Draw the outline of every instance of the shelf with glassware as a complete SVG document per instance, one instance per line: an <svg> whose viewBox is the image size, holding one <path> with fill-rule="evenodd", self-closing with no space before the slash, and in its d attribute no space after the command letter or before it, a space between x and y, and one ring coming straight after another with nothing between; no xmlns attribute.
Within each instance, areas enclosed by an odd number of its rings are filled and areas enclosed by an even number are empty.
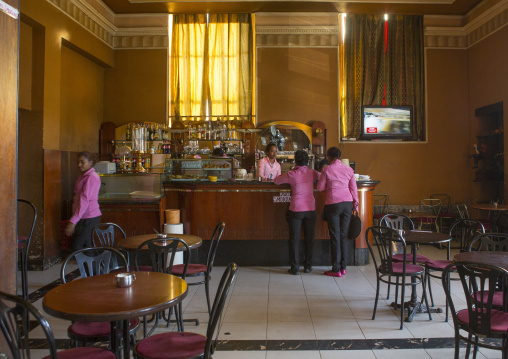
<svg viewBox="0 0 508 359"><path fill-rule="evenodd" d="M201 159L191 158L182 159L174 158L165 158L164 171L167 175L167 179L171 181L224 181L233 178L233 171L235 167L235 159L231 157L223 157L219 158L205 158Z"/></svg>

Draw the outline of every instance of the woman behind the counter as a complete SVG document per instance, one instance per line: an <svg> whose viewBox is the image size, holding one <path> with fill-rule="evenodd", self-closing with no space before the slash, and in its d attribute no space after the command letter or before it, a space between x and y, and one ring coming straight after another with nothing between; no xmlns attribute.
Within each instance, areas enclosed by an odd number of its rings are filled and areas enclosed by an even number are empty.
<svg viewBox="0 0 508 359"><path fill-rule="evenodd" d="M286 218L289 226L289 255L291 268L287 272L295 275L299 273L299 258L300 236L302 224L304 229L305 249L304 272L308 273L312 271L312 259L316 217L314 191L314 183L318 179L320 174L316 171L307 167L309 159L308 154L302 150L297 150L294 157L296 166L288 172L275 178L274 183L278 185L280 184L287 183L291 185L291 199L289 209L286 214Z"/></svg>
<svg viewBox="0 0 508 359"><path fill-rule="evenodd" d="M322 192L326 187L326 198L324 212L324 218L327 222L331 241L331 248L332 270L324 273L325 275L339 277L346 274L347 258L347 235L352 211L358 212L358 199L356 182L352 168L343 164L340 160L341 152L337 147L330 147L327 152L327 158L330 163L328 166L324 165L317 185L317 189Z"/></svg>
<svg viewBox="0 0 508 359"><path fill-rule="evenodd" d="M258 161L258 176L264 181L268 180L270 181L275 179L276 177L281 175L281 168L280 164L276 161L277 151L277 146L273 143L269 143L265 149L266 157Z"/></svg>
<svg viewBox="0 0 508 359"><path fill-rule="evenodd" d="M77 155L78 163L78 167L82 173L78 178L75 185L72 209L73 214L65 230L65 235L72 236L72 249L75 250L92 246L91 239L92 230L94 226L100 223L101 213L98 202L98 195L101 184L100 176L95 172L93 166L96 160L90 152L82 152Z"/></svg>

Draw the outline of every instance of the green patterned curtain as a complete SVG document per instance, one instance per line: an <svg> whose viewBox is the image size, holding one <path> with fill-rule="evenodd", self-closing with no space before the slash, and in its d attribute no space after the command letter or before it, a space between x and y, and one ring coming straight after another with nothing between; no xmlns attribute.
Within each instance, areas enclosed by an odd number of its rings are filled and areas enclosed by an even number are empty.
<svg viewBox="0 0 508 359"><path fill-rule="evenodd" d="M385 24L384 15L367 15L353 14L347 16L346 21L345 53L344 58L346 75L345 116L344 126L341 130L341 136L359 138L361 133L361 105L383 105L383 97L386 83L386 105L413 105L415 124L413 140L425 140L424 125L423 40L423 16L391 15L388 21L388 47L385 55Z"/></svg>
<svg viewBox="0 0 508 359"><path fill-rule="evenodd" d="M408 104L413 106L413 131L415 140L425 140L424 91L424 72L423 17L411 15L397 15L395 16L390 16L388 23L388 42L387 56L388 60L386 81L387 85L386 90L386 105L404 105Z"/></svg>

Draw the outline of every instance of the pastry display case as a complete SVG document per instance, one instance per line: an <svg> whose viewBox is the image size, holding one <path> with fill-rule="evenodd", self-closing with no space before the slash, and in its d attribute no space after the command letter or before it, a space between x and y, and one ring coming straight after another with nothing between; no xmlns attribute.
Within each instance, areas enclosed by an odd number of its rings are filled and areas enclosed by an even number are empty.
<svg viewBox="0 0 508 359"><path fill-rule="evenodd" d="M167 179L171 181L208 181L210 176L217 177L217 181L224 181L233 178L234 163L234 159L229 157L221 157L221 158L191 159L180 159L168 158L165 160L164 171L167 175Z"/></svg>

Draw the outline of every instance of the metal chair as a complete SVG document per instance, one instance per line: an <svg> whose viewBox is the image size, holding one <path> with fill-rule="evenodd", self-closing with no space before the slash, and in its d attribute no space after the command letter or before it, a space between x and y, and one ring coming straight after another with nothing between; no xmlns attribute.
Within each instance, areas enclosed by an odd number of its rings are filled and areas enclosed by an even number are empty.
<svg viewBox="0 0 508 359"><path fill-rule="evenodd" d="M440 199L422 199L419 203L419 210L420 216L414 219L417 225L419 230L426 228L439 232L439 221L442 203Z"/></svg>
<svg viewBox="0 0 508 359"><path fill-rule="evenodd" d="M17 296L0 292L0 325L6 344L6 348L10 349L11 358L30 358L30 332L28 324L30 320L35 320L40 326L49 348L50 354L42 359L61 359L87 358L98 359L113 359L117 357L110 351L96 347L86 347L74 348L57 352L54 336L53 332L48 322L38 309L26 300Z"/></svg>
<svg viewBox="0 0 508 359"><path fill-rule="evenodd" d="M186 281L189 286L205 284L205 291L209 314L211 314L210 298L209 289L209 285L211 278L211 274L217 249L225 227L225 222L219 222L214 231L211 239L207 257L206 265L200 264L189 264L186 276L188 278L202 276L204 277L202 281L194 282ZM173 268L173 274L182 277L184 266L182 265L175 265Z"/></svg>
<svg viewBox="0 0 508 359"><path fill-rule="evenodd" d="M91 242L94 247L109 247L113 248L118 249L118 243L119 241L118 236L114 235L117 233L122 236L122 239L126 238L126 235L123 229L118 225L114 223L101 223L92 228L92 238ZM112 264L114 267L118 266L117 259L114 255ZM127 260L128 265L129 263L129 259L128 252L123 254Z"/></svg>
<svg viewBox="0 0 508 359"><path fill-rule="evenodd" d="M389 195L387 194L374 194L372 195L373 203L373 223L376 225L380 225L380 221L387 212L389 203Z"/></svg>
<svg viewBox="0 0 508 359"><path fill-rule="evenodd" d="M18 224L20 221L20 212L25 212L25 214L28 209L30 218L24 219L26 221L30 224L28 232L22 234L28 234L25 236L20 236L20 231L18 227L18 253L20 260L21 269L22 293L22 297L27 300L28 298L28 282L27 278L28 266L28 257L30 246L34 231L37 218L37 211L35 206L30 202L26 200L22 199L17 199L18 207Z"/></svg>
<svg viewBox="0 0 508 359"><path fill-rule="evenodd" d="M460 219L453 223L450 229L450 236L452 237L452 241L455 240L460 243L459 248L460 252L470 251L469 250L470 245L476 236L480 234L484 234L486 232L484 227L482 223L478 220L470 219Z"/></svg>
<svg viewBox="0 0 508 359"><path fill-rule="evenodd" d="M180 244L184 246L184 261L182 274L181 278L185 280L190 256L190 249L186 242L181 239L170 237L165 238L155 238L147 240L140 244L135 253L134 258L136 271L139 271L140 254L147 250L149 251L150 260L152 271L162 273L173 274L173 267L178 247ZM154 323L149 333L147 333L147 318L143 316L143 334L145 338L153 333L153 331L157 328L160 318L163 317L169 326L172 309L169 309L167 318L163 313L156 313L154 317ZM175 312L177 326L179 331L183 331L182 304L179 303Z"/></svg>
<svg viewBox="0 0 508 359"><path fill-rule="evenodd" d="M119 250L109 247L98 247L94 248L86 248L78 250L70 254L64 261L61 268L61 279L62 283L66 283L66 269L70 260L75 259L77 263L80 274L82 278L95 275L106 274L115 269L112 265L112 257L116 256L125 270L128 271L128 267L127 262L124 256ZM68 335L76 344L83 343L109 341L111 336L111 326L109 322L78 322L71 323L68 329ZM134 343L135 341L135 334L139 327L139 320L136 318L130 321L130 333Z"/></svg>
<svg viewBox="0 0 508 359"><path fill-rule="evenodd" d="M469 357L471 345L474 345L475 357L478 346L491 349L502 350L502 358L508 358L508 313L501 310L494 309L492 305L496 289L496 285L500 282L508 285L508 270L487 264L478 264L466 262L453 262L443 270L442 281L447 299L450 304L455 332L455 359L459 359L459 345L461 340L467 342L466 357ZM454 300L457 296L452 296L449 285L450 274L457 272L463 288L467 305L467 309L456 310ZM497 338L502 340L501 345L497 345L491 341L485 340L479 341L479 338Z"/></svg>
<svg viewBox="0 0 508 359"><path fill-rule="evenodd" d="M405 287L409 285L414 286L422 283L425 304L428 306L427 298L425 289L424 272L424 268L418 265L414 265L405 261L399 262L393 261L393 244L400 244L405 259L406 255L406 244L404 239L396 230L386 227L375 226L368 228L365 235L368 247L375 266L377 283L376 288L376 295L372 319L374 320L378 303L380 287L380 282L401 286L400 321L400 329L403 330ZM370 243L369 238L372 238L377 248L377 257L373 247ZM396 283L391 280L392 276L397 278ZM397 308L397 302L398 298L396 296L395 301L395 308ZM411 277L415 277L419 279L412 281ZM429 319L432 319L430 311L429 312ZM409 282L405 281L409 276ZM378 265L378 257L380 262Z"/></svg>
<svg viewBox="0 0 508 359"><path fill-rule="evenodd" d="M441 201L442 205L441 212L439 218L439 224L441 231L445 231L444 225L447 225L446 228L452 228L447 226L453 224L456 217L454 213L452 213L451 208L451 199L449 195L445 193L438 193L436 194L431 194L429 198L432 199L437 199Z"/></svg>
<svg viewBox="0 0 508 359"><path fill-rule="evenodd" d="M152 359L164 357L168 351L172 352L171 359L197 358L210 359L216 348L218 335L222 321L222 313L232 284L237 274L238 267L234 262L228 265L223 274L216 294L207 328L206 337L200 334L188 332L168 332L154 335L140 341L135 348L135 353L138 358L147 359Z"/></svg>
<svg viewBox="0 0 508 359"><path fill-rule="evenodd" d="M472 241L469 247L469 251L508 251L508 233L486 233L478 236Z"/></svg>

